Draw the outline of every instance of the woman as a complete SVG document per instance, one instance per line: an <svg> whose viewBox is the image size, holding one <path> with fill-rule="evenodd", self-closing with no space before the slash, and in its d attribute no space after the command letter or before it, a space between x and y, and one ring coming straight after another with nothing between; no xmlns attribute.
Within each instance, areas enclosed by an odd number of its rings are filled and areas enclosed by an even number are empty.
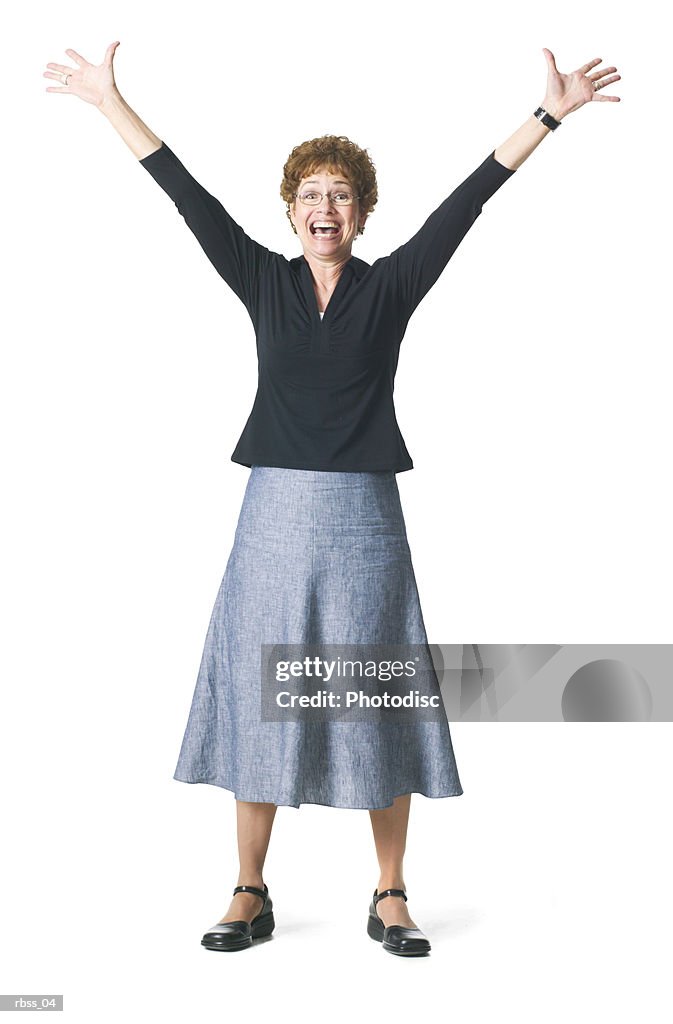
<svg viewBox="0 0 673 1024"><path fill-rule="evenodd" d="M590 101L619 101L598 91L620 78L614 67L596 72L597 57L567 76L558 72L553 54L546 48L547 86L542 105L437 208L409 241L371 266L351 254L377 199L375 169L367 153L343 136L324 136L295 146L284 168L281 195L304 254L289 260L252 240L123 100L113 78L114 42L98 67L66 49L76 68L50 63L44 76L63 83L46 91L76 95L100 109L146 169L169 195L218 272L246 306L256 329L259 372L257 396L231 460L251 468L233 546L212 614L175 779L219 785L236 795L240 877L227 913L201 939L206 949L239 950L273 930L275 916L262 871L277 807L316 803L369 810L381 873L369 909L367 933L397 955L426 955L431 944L408 914L403 868L411 792L435 798L462 794L445 713L428 718L419 714L402 723L384 714L347 721L338 713L332 717L265 715L259 689L266 645L318 644L355 645L427 644L395 474L414 467L395 419L392 393L399 347L410 316L439 275L487 201L567 115Z"/></svg>

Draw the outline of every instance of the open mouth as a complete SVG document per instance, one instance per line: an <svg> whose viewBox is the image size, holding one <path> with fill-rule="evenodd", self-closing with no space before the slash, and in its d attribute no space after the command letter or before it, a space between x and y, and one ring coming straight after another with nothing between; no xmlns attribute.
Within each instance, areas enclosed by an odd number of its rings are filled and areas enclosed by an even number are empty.
<svg viewBox="0 0 673 1024"><path fill-rule="evenodd" d="M310 232L317 237L334 237L340 233L340 227L333 222L315 222L310 225Z"/></svg>

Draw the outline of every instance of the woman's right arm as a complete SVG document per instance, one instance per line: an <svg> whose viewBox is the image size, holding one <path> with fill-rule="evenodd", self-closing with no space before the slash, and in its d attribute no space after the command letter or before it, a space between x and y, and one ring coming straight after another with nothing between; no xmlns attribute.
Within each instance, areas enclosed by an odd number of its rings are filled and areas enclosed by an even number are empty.
<svg viewBox="0 0 673 1024"><path fill-rule="evenodd" d="M48 88L49 92L75 95L101 110L143 166L170 197L216 270L244 303L254 321L256 308L257 284L261 274L278 256L248 236L217 199L196 180L169 147L148 127L125 101L116 87L112 65L115 50L119 43L115 42L108 47L101 65L92 65L72 49L64 51L79 67L74 68L53 63L46 65L50 70L44 76L58 81L61 85Z"/></svg>

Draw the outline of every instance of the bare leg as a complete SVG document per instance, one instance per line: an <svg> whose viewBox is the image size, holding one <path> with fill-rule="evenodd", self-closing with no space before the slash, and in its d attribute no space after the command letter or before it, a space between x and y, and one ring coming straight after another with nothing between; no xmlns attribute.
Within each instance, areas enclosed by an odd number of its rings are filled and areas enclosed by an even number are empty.
<svg viewBox="0 0 673 1024"><path fill-rule="evenodd" d="M370 810L370 814L380 872L377 888L378 892L389 888L406 889L403 874L403 858L405 853L411 793L395 798L392 807L376 810ZM401 897L387 896L378 902L376 906L377 912L385 926L396 924L413 929L417 927L409 915L406 904Z"/></svg>
<svg viewBox="0 0 673 1024"><path fill-rule="evenodd" d="M264 889L263 869L277 807L275 804L237 801L237 831L239 862L239 875L236 885L252 885ZM228 910L218 923L239 920L251 921L261 910L263 903L262 898L250 893L237 893L233 897Z"/></svg>

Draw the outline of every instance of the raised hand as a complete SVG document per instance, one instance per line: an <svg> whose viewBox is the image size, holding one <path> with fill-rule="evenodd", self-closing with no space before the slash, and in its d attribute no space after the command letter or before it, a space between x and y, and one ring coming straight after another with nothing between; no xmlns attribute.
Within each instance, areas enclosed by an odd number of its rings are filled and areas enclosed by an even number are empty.
<svg viewBox="0 0 673 1024"><path fill-rule="evenodd" d="M113 56L120 41L115 41L107 48L101 65L93 65L72 49L66 49L66 54L79 66L75 68L55 63L48 63L47 68L52 69L43 73L43 77L60 81L60 86L47 86L47 92L75 95L87 102L99 107L116 89L113 68Z"/></svg>
<svg viewBox="0 0 673 1024"><path fill-rule="evenodd" d="M548 48L543 48L548 67L547 89L542 106L553 116L559 119L589 102L597 101L620 102L620 97L611 95L599 94L599 90L621 78L620 74L610 74L616 71L616 67L611 67L589 74L590 70L602 62L602 58L595 58L569 74L563 74L558 71L553 53Z"/></svg>

